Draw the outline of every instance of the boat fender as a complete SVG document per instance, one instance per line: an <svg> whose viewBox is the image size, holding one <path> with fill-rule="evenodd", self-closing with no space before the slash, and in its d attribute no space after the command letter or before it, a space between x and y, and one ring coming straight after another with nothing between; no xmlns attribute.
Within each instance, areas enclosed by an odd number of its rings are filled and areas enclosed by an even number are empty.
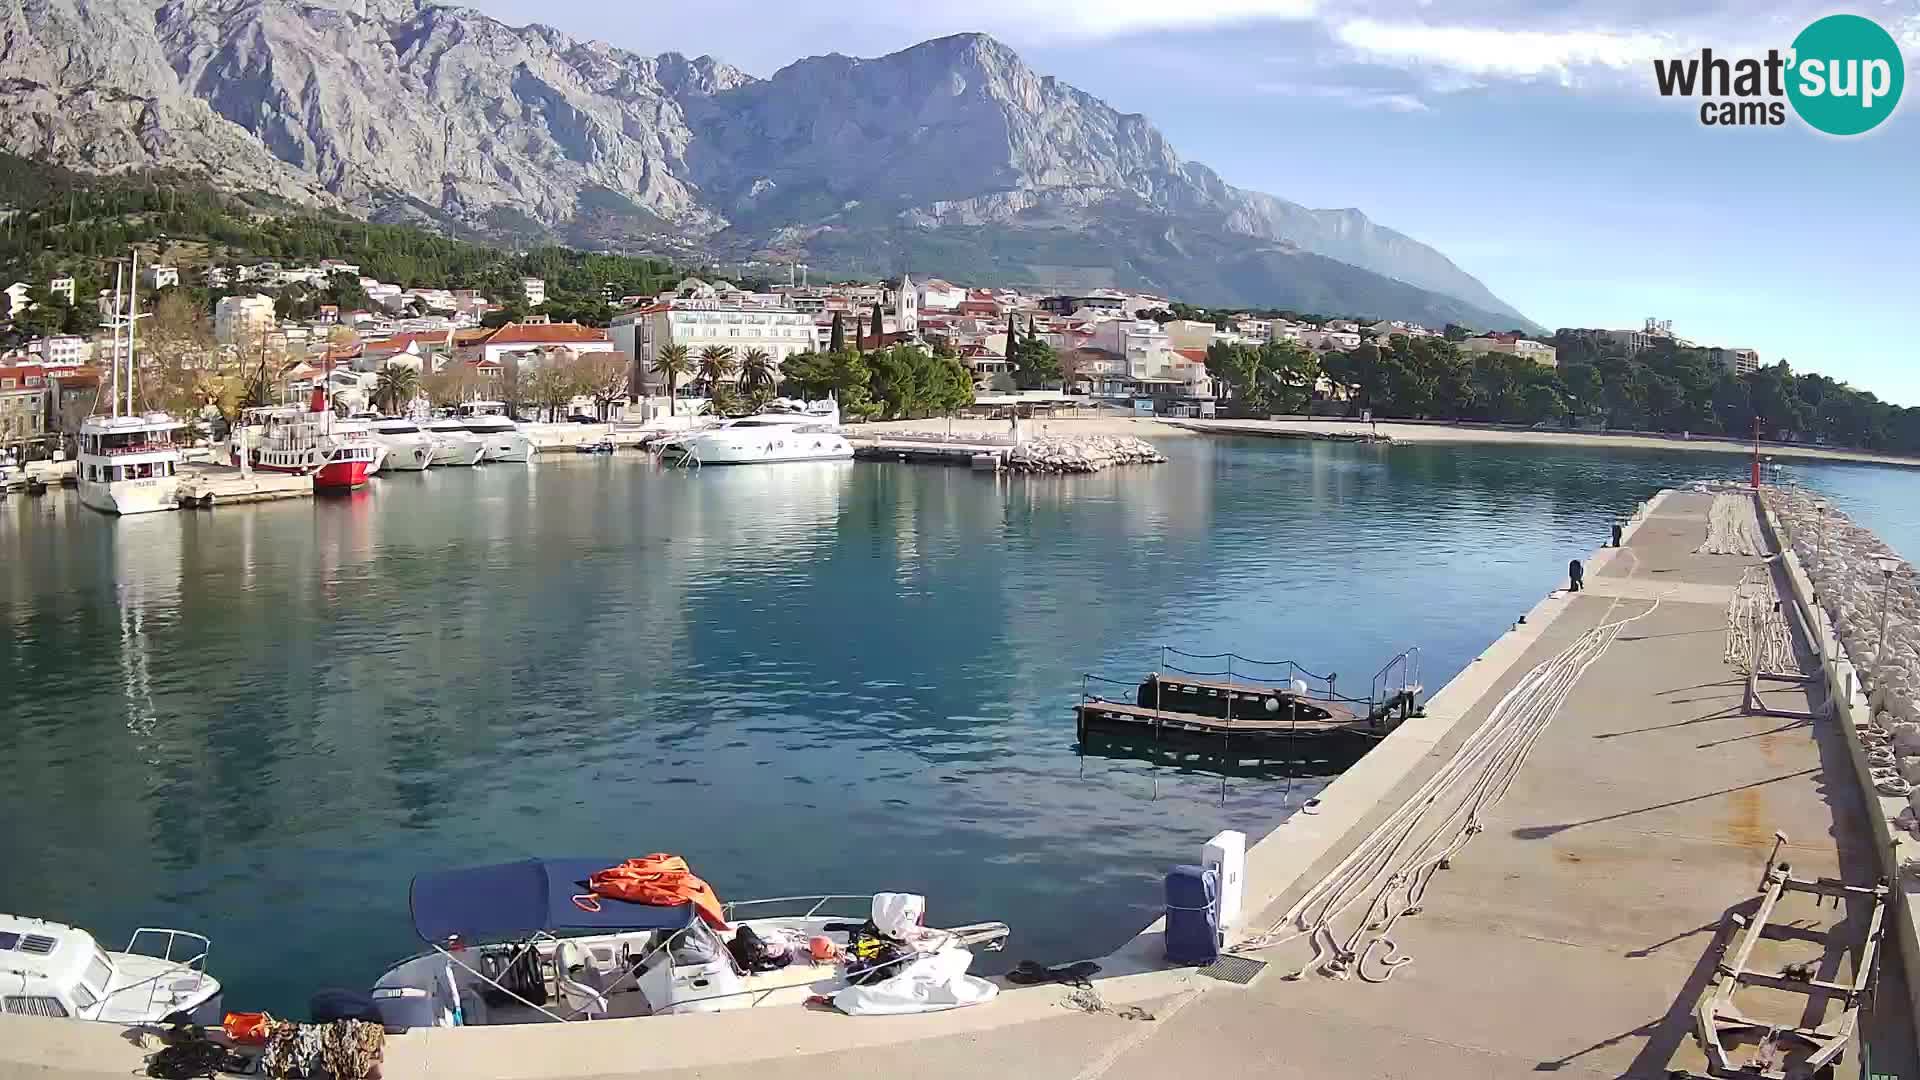
<svg viewBox="0 0 1920 1080"><path fill-rule="evenodd" d="M1273 697L1268 697L1263 700L1263 706L1267 712L1278 712L1280 704L1277 698Z"/></svg>

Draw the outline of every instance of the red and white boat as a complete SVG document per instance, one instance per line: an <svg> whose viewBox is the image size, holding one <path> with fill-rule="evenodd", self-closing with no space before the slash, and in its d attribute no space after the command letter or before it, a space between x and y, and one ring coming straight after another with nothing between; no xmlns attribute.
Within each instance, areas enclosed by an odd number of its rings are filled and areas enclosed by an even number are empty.
<svg viewBox="0 0 1920 1080"><path fill-rule="evenodd" d="M326 404L324 391L316 389L312 406L304 410L296 406L274 406L246 410L241 421L248 437L233 444L234 465L241 465L241 453L247 453L252 469L312 476L316 490L351 490L363 486L381 449L365 425L338 421Z"/></svg>

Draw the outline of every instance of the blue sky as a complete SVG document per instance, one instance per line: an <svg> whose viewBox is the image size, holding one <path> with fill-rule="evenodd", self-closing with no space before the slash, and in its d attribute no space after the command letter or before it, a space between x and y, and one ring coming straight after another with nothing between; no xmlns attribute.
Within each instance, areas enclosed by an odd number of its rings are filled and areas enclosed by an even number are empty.
<svg viewBox="0 0 1920 1080"><path fill-rule="evenodd" d="M1920 279L1920 91L1910 91L1893 117L1867 136L1835 140L1800 126L1720 129L1701 125L1695 103L1659 98L1652 89L1651 59L1695 54L1755 55L1786 46L1809 21L1840 9L1872 17L1903 42L1910 72L1920 67L1920 0L1829 7L1790 0L1737 0L1685 5L1637 0L1447 3L1442 0L1046 0L879 6L842 0L797 4L712 0L653 0L642 17L617 0L478 0L477 7L513 24L536 21L643 53L708 54L762 76L805 54L880 55L944 33L987 31L1017 49L1030 65L1154 121L1185 157L1212 165L1227 181L1317 207L1358 207L1374 219L1437 247L1511 303L1546 326L1636 326L1649 315L1673 320L1676 332L1708 344L1742 345L1848 381L1905 405L1920 405L1920 362L1896 312L1913 310Z"/></svg>

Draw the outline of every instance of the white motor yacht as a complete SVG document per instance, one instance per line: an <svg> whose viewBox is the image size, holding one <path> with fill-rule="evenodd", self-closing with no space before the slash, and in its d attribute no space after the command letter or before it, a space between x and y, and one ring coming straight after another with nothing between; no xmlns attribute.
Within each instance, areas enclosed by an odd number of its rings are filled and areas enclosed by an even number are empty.
<svg viewBox="0 0 1920 1080"><path fill-rule="evenodd" d="M416 876L409 901L416 934L431 948L389 968L369 994L388 1029L540 1023L803 1005L813 995L830 995L844 1012L908 1012L950 1008L991 999L994 985L964 972L974 947L992 952L1004 947L1009 928L999 921L941 930L923 927L924 899L904 894L780 898L723 905L724 920L695 902L651 904L595 896L589 879L607 860L530 860ZM746 962L744 945L754 938L768 950ZM864 933L870 919L886 939Z"/></svg>
<svg viewBox="0 0 1920 1080"><path fill-rule="evenodd" d="M662 460L670 464L713 465L809 461L851 460L853 448L840 432L837 402L829 401L804 404L778 400L764 412L733 420L662 444Z"/></svg>
<svg viewBox="0 0 1920 1080"><path fill-rule="evenodd" d="M221 985L205 971L210 941L202 935L169 929L139 928L123 952L104 951L88 932L65 924L0 913L0 1013L109 1022L124 1025L161 1023L179 1014L200 1025L218 1025L222 1018Z"/></svg>
<svg viewBox="0 0 1920 1080"><path fill-rule="evenodd" d="M434 461L434 441L412 421L404 418L375 417L368 420L374 441L384 447L386 455L382 467L389 471L423 471Z"/></svg>
<svg viewBox="0 0 1920 1080"><path fill-rule="evenodd" d="M483 460L491 462L529 462L532 455L531 441L522 433L510 415L504 402L478 401L463 404L458 408L459 419L469 432L480 438L484 444Z"/></svg>
<svg viewBox="0 0 1920 1080"><path fill-rule="evenodd" d="M470 432L461 421L453 418L433 418L418 424L421 432L433 441L432 466L472 466L482 463L485 445L482 439Z"/></svg>

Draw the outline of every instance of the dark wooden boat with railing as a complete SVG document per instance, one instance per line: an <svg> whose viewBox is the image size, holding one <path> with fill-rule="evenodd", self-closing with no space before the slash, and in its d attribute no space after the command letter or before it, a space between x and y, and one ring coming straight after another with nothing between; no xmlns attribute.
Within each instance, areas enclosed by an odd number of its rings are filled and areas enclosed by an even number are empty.
<svg viewBox="0 0 1920 1080"><path fill-rule="evenodd" d="M1083 742L1090 733L1123 731L1167 739L1248 739L1261 741L1371 743L1419 712L1418 649L1413 647L1398 654L1376 673L1366 698L1343 696L1337 690L1337 674L1317 675L1292 661L1259 661L1233 654L1191 654L1163 646L1162 671L1151 672L1127 694L1095 692L1095 685L1118 687L1130 685L1090 674L1083 676L1083 697L1076 707L1077 731ZM1221 670L1191 670L1178 666L1178 661Z"/></svg>

